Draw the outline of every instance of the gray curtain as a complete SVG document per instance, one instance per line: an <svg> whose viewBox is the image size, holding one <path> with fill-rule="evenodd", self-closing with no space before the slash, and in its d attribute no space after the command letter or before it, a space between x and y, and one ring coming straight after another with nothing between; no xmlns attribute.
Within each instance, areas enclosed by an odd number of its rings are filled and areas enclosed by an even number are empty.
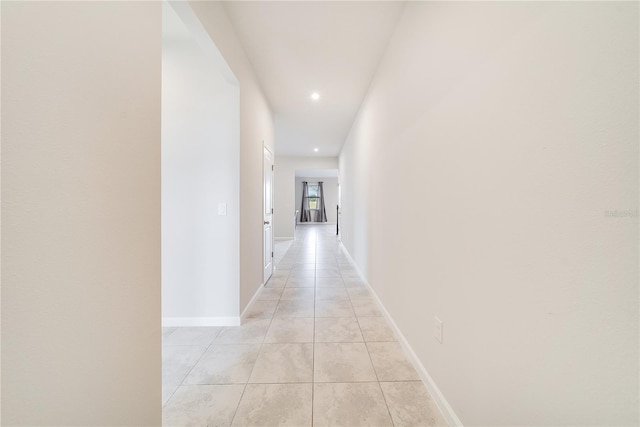
<svg viewBox="0 0 640 427"><path fill-rule="evenodd" d="M316 209L310 209L309 204L309 197L308 182L303 180L302 204L300 210L300 222L327 222L327 218L324 197L323 182L318 183L317 205Z"/></svg>
<svg viewBox="0 0 640 427"><path fill-rule="evenodd" d="M300 222L311 222L311 214L309 209L308 198L308 182L304 181L303 184L302 202L300 210Z"/></svg>
<svg viewBox="0 0 640 427"><path fill-rule="evenodd" d="M323 185L323 181L318 183L319 187L319 198L318 215L317 222L327 222L327 218L325 204Z"/></svg>

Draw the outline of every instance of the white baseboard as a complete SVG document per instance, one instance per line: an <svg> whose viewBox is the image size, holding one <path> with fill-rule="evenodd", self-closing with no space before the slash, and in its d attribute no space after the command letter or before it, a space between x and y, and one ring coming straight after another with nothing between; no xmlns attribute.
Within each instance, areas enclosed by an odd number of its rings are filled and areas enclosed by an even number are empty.
<svg viewBox="0 0 640 427"><path fill-rule="evenodd" d="M420 360L377 295L361 271L344 245L340 243L341 249L353 265L357 272L360 278L367 286L392 329L398 341L416 370L443 415L449 426L463 426L463 425L429 373Z"/></svg>
<svg viewBox="0 0 640 427"><path fill-rule="evenodd" d="M247 314L257 299L264 285L262 283L258 288L240 316L232 317L162 317L162 327L193 327L216 326L239 326L244 322L246 314Z"/></svg>
<svg viewBox="0 0 640 427"><path fill-rule="evenodd" d="M218 326L239 326L241 321L240 317L237 316L233 317L162 317L162 327L195 327Z"/></svg>
<svg viewBox="0 0 640 427"><path fill-rule="evenodd" d="M241 323L245 321L245 317L257 299L264 286L264 283L259 286L249 302L243 311L240 317L240 319Z"/></svg>

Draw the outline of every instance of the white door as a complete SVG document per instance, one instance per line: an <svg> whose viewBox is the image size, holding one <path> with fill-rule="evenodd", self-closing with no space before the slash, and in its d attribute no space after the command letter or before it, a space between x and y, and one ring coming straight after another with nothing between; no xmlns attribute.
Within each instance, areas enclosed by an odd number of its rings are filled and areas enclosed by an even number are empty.
<svg viewBox="0 0 640 427"><path fill-rule="evenodd" d="M264 202L263 216L264 220L264 239L264 283L266 283L271 276L273 271L273 231L272 227L273 219L273 157L271 152L265 146L264 151L264 194L263 198Z"/></svg>

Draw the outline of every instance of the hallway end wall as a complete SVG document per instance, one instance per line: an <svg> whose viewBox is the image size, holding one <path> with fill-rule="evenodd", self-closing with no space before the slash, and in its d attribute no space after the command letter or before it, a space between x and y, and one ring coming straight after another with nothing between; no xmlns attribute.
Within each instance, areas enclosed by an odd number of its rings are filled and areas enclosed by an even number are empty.
<svg viewBox="0 0 640 427"><path fill-rule="evenodd" d="M408 2L340 157L343 242L463 425L638 425L638 192L639 118L638 2ZM443 320L443 344L434 339L434 317Z"/></svg>
<svg viewBox="0 0 640 427"><path fill-rule="evenodd" d="M189 1L189 4L214 42L238 80L240 87L240 291L239 295L240 313L244 310L263 282L263 151L264 145L274 153L274 139L273 116L270 108L244 50L227 15L223 2L215 1Z"/></svg>
<svg viewBox="0 0 640 427"><path fill-rule="evenodd" d="M294 239L295 224L294 215L299 206L296 206L296 182L295 171L298 169L338 169L338 157L310 157L284 156L276 154L275 161L274 186L274 234L275 238L284 239Z"/></svg>

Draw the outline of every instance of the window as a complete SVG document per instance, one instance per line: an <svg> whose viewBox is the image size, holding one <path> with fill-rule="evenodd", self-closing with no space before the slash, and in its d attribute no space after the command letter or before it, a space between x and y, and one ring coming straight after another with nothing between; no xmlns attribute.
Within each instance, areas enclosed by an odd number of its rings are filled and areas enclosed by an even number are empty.
<svg viewBox="0 0 640 427"><path fill-rule="evenodd" d="M310 210L319 209L319 202L320 196L319 185L317 184L309 184L308 187L308 207Z"/></svg>

